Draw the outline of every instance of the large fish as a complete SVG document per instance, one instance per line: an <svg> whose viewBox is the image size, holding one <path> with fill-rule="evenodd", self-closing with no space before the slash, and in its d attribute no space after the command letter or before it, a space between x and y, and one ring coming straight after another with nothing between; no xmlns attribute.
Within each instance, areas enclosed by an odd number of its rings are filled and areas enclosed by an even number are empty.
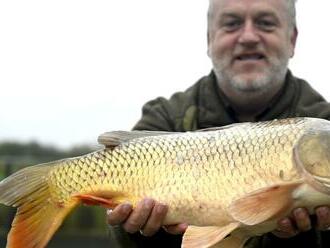
<svg viewBox="0 0 330 248"><path fill-rule="evenodd" d="M18 208L12 227L8 235L7 248L38 248L45 247L68 213L80 203L102 206L112 208L120 203L129 201L135 205L142 197L150 197L169 205L169 210L164 224L188 223L189 226L183 237L182 248L198 248L215 246L225 248L240 248L249 237L269 232L274 229L278 219L288 215L293 208L304 206L312 212L316 206L330 203L330 121L305 117L265 122L236 124L223 127L184 133L152 132L148 131L118 132L105 133L99 137L99 143L106 145L105 149L82 156L29 167L19 171L0 182L0 203Z"/></svg>

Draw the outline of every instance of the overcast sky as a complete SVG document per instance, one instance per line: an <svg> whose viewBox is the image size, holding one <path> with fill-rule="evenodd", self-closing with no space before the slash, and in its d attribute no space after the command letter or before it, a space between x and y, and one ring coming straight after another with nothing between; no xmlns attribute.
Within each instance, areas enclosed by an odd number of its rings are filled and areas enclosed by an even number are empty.
<svg viewBox="0 0 330 248"><path fill-rule="evenodd" d="M95 144L98 135L103 132L118 129L129 130L140 117L143 103L158 96L168 97L176 91L185 89L210 71L211 65L206 54L206 20L207 0L168 0L164 1L150 0L103 1L69 0L48 1L44 0L2 0L0 4L0 141L9 140L28 141L33 140L65 148L79 143ZM330 2L323 0L299 0L297 5L299 34L295 57L289 64L295 75L306 79L330 101L329 75L330 35L328 30Z"/></svg>

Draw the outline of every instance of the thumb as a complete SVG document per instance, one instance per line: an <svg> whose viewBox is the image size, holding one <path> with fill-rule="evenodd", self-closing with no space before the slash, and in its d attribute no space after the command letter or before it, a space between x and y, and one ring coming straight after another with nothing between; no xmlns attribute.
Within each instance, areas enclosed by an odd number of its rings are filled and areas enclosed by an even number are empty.
<svg viewBox="0 0 330 248"><path fill-rule="evenodd" d="M173 235L179 234L183 234L186 230L188 228L188 224L184 223L180 223L182 224L170 225L169 225L162 227L166 230L165 231L171 234L175 234Z"/></svg>

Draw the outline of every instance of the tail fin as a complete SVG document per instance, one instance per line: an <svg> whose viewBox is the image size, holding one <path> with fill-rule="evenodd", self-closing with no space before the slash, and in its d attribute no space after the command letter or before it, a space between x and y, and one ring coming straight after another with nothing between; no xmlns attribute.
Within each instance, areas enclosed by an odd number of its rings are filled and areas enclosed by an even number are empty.
<svg viewBox="0 0 330 248"><path fill-rule="evenodd" d="M48 176L50 171L57 163L46 164L28 167L19 171L0 182L0 203L18 208L9 233L7 239L7 248L41 248L45 247L50 239L61 224L68 213L77 205L78 201L74 199L68 204L60 203L51 198L51 189L49 185Z"/></svg>

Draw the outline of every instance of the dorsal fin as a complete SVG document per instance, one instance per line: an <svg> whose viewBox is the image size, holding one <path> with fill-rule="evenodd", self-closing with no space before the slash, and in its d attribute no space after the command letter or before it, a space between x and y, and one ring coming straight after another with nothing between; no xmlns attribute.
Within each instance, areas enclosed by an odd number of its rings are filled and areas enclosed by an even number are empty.
<svg viewBox="0 0 330 248"><path fill-rule="evenodd" d="M101 134L98 138L98 143L103 145L109 148L118 146L120 144L128 141L131 140L144 137L155 136L173 134L176 132L158 131L143 131L135 130L133 131L114 131L108 132Z"/></svg>
<svg viewBox="0 0 330 248"><path fill-rule="evenodd" d="M241 126L245 125L249 125L252 123L250 122L243 122L241 123L237 123L229 124L224 126L214 127L210 127L196 130L196 132L200 132L213 131L218 131L227 129Z"/></svg>
<svg viewBox="0 0 330 248"><path fill-rule="evenodd" d="M144 137L155 136L163 135L176 134L180 132L159 131L139 130L134 130L132 131L114 131L108 132L101 134L98 138L98 143L103 145L107 147L108 148L112 148L117 146L122 143L135 139ZM233 123L235 124L230 124L225 126L215 127L200 129L192 131L188 131L191 133L201 132L214 131L222 130L235 127L238 126L249 124L250 123Z"/></svg>

